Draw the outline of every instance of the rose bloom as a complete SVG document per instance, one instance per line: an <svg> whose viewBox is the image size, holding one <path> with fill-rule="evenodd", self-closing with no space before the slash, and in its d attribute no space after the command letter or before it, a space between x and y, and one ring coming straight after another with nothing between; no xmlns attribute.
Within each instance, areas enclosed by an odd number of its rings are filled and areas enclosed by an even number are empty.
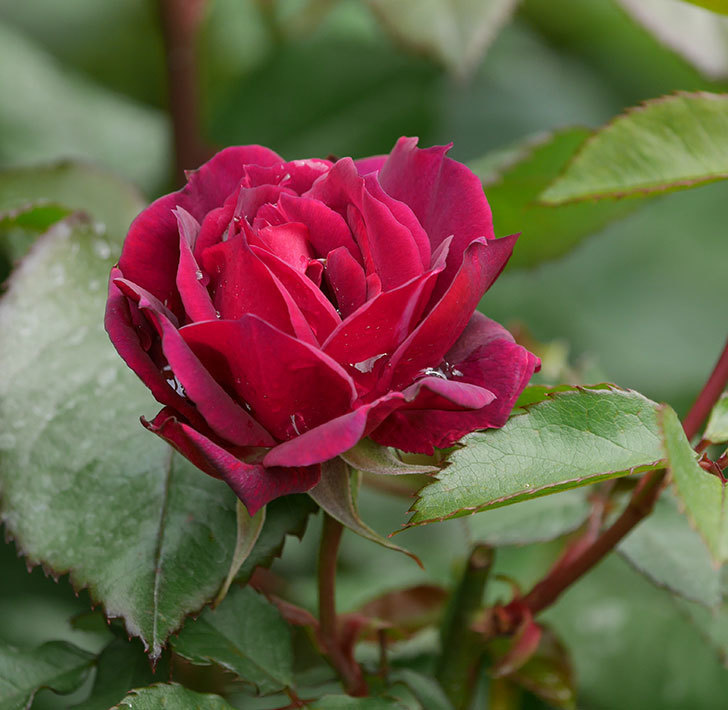
<svg viewBox="0 0 728 710"><path fill-rule="evenodd" d="M474 309L508 261L517 236L494 239L491 212L478 178L462 164L446 157L447 147L419 149L415 138L401 138L389 155L360 159L286 161L270 150L256 145L226 148L190 175L185 188L156 200L132 223L117 267L112 270L105 323L113 345L164 407L146 427L167 441L204 472L227 481L251 514L276 497L313 488L321 477L321 464L344 452L364 438L408 452L433 453L434 447L447 447L472 430L503 426L539 360L518 344L506 330Z"/></svg>

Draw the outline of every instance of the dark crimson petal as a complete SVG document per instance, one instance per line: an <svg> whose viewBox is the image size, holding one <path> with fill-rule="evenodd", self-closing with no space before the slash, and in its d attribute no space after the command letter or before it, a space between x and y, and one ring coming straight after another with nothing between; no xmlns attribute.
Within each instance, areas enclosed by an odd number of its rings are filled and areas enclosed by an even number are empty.
<svg viewBox="0 0 728 710"><path fill-rule="evenodd" d="M247 314L254 314L281 330L311 343L317 342L309 325L291 297L267 267L252 250L244 236L238 236L208 248L202 255L203 267L210 276L214 305L223 320L236 320Z"/></svg>
<svg viewBox="0 0 728 710"><path fill-rule="evenodd" d="M199 264L203 252L209 247L221 241L228 231L233 218L237 202L237 193L232 193L230 197L226 200L223 206L210 211L205 217L201 224L200 230L194 248L194 255Z"/></svg>
<svg viewBox="0 0 728 710"><path fill-rule="evenodd" d="M478 429L504 426L517 399L538 365L538 359L522 347L506 339L499 338L476 350L466 362L457 363L456 369L463 374L463 380L478 384L494 393L496 397L491 403L477 410L461 411L403 408L391 414L370 436L378 443L411 452L433 454L433 447L443 448L449 446L466 434ZM415 401L407 407L417 406Z"/></svg>
<svg viewBox="0 0 728 710"><path fill-rule="evenodd" d="M305 197L296 197L284 194L280 198L279 207L290 222L302 222L308 227L310 243L319 257L324 257L331 251L341 246L345 246L359 263L363 263L357 246L353 238L350 230L342 216L318 200Z"/></svg>
<svg viewBox="0 0 728 710"><path fill-rule="evenodd" d="M238 200L235 212L235 216L240 216L252 222L260 208L267 204L274 204L278 202L281 196L288 193L293 194L292 191L279 185L260 185L260 186L249 188L242 187L238 195Z"/></svg>
<svg viewBox="0 0 728 710"><path fill-rule="evenodd" d="M464 330L483 294L499 274L511 252L517 235L494 240L478 239L471 243L463 254L462 263L448 289L428 314L392 357L390 363L390 376L381 383L388 388L399 389L410 384L420 371L428 367L436 367Z"/></svg>
<svg viewBox="0 0 728 710"><path fill-rule="evenodd" d="M261 227L256 234L272 253L300 272L305 272L309 261L313 255L309 246L308 229L304 224L294 222L275 226Z"/></svg>
<svg viewBox="0 0 728 710"><path fill-rule="evenodd" d="M334 307L309 277L273 254L257 247L251 247L253 251L270 270L294 300L310 327L319 343L324 342L329 335L339 324L341 320Z"/></svg>
<svg viewBox="0 0 728 710"><path fill-rule="evenodd" d="M500 339L515 342L511 333L500 324L489 318L479 311L475 311L464 330L456 342L446 354L444 359L447 363L459 365L469 357L476 350L494 340Z"/></svg>
<svg viewBox="0 0 728 710"><path fill-rule="evenodd" d="M245 168L245 187L256 187L262 185L277 185L282 182L287 173L285 162L278 164L264 167L259 165L247 165Z"/></svg>
<svg viewBox="0 0 728 710"><path fill-rule="evenodd" d="M131 309L138 309L136 303L130 301L119 288L116 282L123 276L118 268L113 268L110 276L109 291L105 315L105 327L112 342L122 358L149 389L157 401L176 410L192 421L202 421L200 417L192 406L172 388L157 366L141 344L139 331L133 323Z"/></svg>
<svg viewBox="0 0 728 710"><path fill-rule="evenodd" d="M409 206L402 202L393 198L384 192L375 175L369 175L365 180L365 185L373 197L380 201L385 203L397 221L409 230L419 250L422 264L425 269L430 266L432 250L428 236Z"/></svg>
<svg viewBox="0 0 728 710"><path fill-rule="evenodd" d="M180 332L185 340L216 380L234 389L238 396L250 406L253 415L277 440L286 440L340 415L349 410L356 397L354 384L343 368L319 350L288 335L253 315L248 314L235 321L222 321L199 323L183 327Z"/></svg>
<svg viewBox="0 0 728 710"><path fill-rule="evenodd" d="M216 319L216 312L206 286L209 280L202 272L193 254L193 250L200 227L196 220L182 208L177 208L176 212L178 220L180 235L180 255L177 273L176 282L185 312L190 321Z"/></svg>
<svg viewBox="0 0 728 710"><path fill-rule="evenodd" d="M486 383L480 384L471 383L464 380L459 381L435 376L426 376L416 383L407 388L403 392L408 402L404 409L440 409L445 410L480 409L491 403L497 397L493 392L486 388Z"/></svg>
<svg viewBox="0 0 728 710"><path fill-rule="evenodd" d="M378 172L386 161L389 155L378 155L360 159L353 161L359 174L363 176L371 173Z"/></svg>
<svg viewBox="0 0 728 710"><path fill-rule="evenodd" d="M459 267L465 250L474 239L481 237L494 238L491 211L484 194L481 181L464 165L445 156L450 146L443 146L424 149L417 148L417 138L399 138L386 163L381 168L378 175L380 184L388 194L410 206L429 237L433 251L447 236L454 235L447 268L436 290L436 296L443 292Z"/></svg>
<svg viewBox="0 0 728 710"><path fill-rule="evenodd" d="M420 250L411 231L397 220L386 203L376 198L365 188L362 193L362 204L361 211L366 227L366 236L368 240L368 249L371 254L375 271L380 277L383 290L390 290L423 273L424 268Z"/></svg>
<svg viewBox="0 0 728 710"><path fill-rule="evenodd" d="M189 173L187 185L179 191L165 196L155 201L134 220L127 235L119 262L119 267L126 278L148 290L160 300L172 302L176 297L176 273L179 243L176 219L172 211L179 206L188 211L199 222L212 210L221 206L230 193L235 190L243 178L245 164L272 165L283 160L276 153L260 146L252 145L228 148L218 153L196 171Z"/></svg>
<svg viewBox="0 0 728 710"><path fill-rule="evenodd" d="M376 356L391 355L410 333L413 326L419 319L429 299L441 266L439 270L434 270L410 281L393 290L385 291L368 301L339 325L332 333L322 347L323 351L340 363L356 364Z"/></svg>
<svg viewBox="0 0 728 710"><path fill-rule="evenodd" d="M304 466L326 461L349 449L364 437L393 411L405 403L405 395L399 392L391 392L375 401L363 405L352 411L327 421L295 438L280 444L269 451L263 459L264 464L268 466Z"/></svg>
<svg viewBox="0 0 728 710"><path fill-rule="evenodd" d="M232 489L245 506L249 514L253 515L262 507L275 498L289 494L306 492L315 486L320 479L320 466L289 468L265 467L260 464L249 464L237 458L231 453L183 422L179 421L167 411L162 410L152 422L141 421L145 427L169 443L196 466L209 475L224 480Z"/></svg>
<svg viewBox="0 0 728 710"><path fill-rule="evenodd" d="M282 182L286 187L291 188L296 194L301 194L309 190L315 181L329 170L332 165L331 161L319 159L293 160L285 164L289 177Z"/></svg>
<svg viewBox="0 0 728 710"><path fill-rule="evenodd" d="M346 318L364 303L367 295L366 280L364 271L360 264L353 258L347 247L340 247L327 254L325 270L327 280L333 291L342 318Z"/></svg>
<svg viewBox="0 0 728 710"><path fill-rule="evenodd" d="M275 442L268 432L239 405L235 403L228 393L217 383L188 346L178 331L167 318L142 296L139 302L139 307L148 311L155 323L162 337L162 350L175 376L184 389L186 396L195 403L199 412L215 434L238 446L272 446Z"/></svg>

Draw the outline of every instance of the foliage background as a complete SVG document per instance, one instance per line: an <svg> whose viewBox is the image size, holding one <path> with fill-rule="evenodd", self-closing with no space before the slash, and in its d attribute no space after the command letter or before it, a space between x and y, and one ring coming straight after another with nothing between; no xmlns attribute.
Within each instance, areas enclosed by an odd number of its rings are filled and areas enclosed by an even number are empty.
<svg viewBox="0 0 728 710"><path fill-rule="evenodd" d="M212 0L206 10L200 41L202 113L206 141L215 146L259 142L290 158L333 154L359 156L387 152L400 135L419 135L421 146L453 141L452 157L468 162L531 135L566 126L598 127L630 105L676 90L727 90L725 79L710 78L662 44L612 0L525 0L469 76L457 77L434 58L405 50L385 32L364 0L332 2ZM587 239L563 258L529 269L509 268L481 305L488 315L527 332L539 342L562 341L584 380L607 379L685 411L711 367L725 336L726 237L725 184L720 183L657 198ZM155 4L146 0L76 0L70 4L50 0L0 1L0 168L76 157L97 163L133 180L150 199L171 188L171 129L165 110L164 54ZM584 708L721 708L728 692L728 675L716 654L668 594L643 579L621 558L613 555L568 593L547 615L571 646ZM109 640L109 631L72 631L67 618L89 608L85 592L77 598L65 578L56 584L38 569L29 575L11 543L0 549L0 639L28 646L63 638L96 652ZM467 545L467 531L458 521L405 532L400 541L426 557L427 573L408 567L395 555L347 534L342 555L341 608L352 608L376 592L423 580L450 581ZM305 605L314 603L314 532L302 543L291 541L276 570L289 580L289 591ZM528 585L549 565L551 546L510 547L500 558L499 568ZM362 499L363 517L381 531L395 530L405 519L403 502L369 492ZM40 692L33 708L72 707L74 699ZM549 364L563 373L563 348L551 343Z"/></svg>

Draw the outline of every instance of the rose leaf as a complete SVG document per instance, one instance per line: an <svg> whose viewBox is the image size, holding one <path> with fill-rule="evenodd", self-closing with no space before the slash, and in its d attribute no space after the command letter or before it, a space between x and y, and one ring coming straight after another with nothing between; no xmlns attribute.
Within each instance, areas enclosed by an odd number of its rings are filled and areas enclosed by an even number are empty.
<svg viewBox="0 0 728 710"><path fill-rule="evenodd" d="M109 342L101 322L106 294L105 284L114 258L110 242L82 217L75 216L59 223L39 239L14 274L0 305L0 368L4 374L0 381L0 518L27 558L58 575L68 573L75 588L87 587L94 601L102 604L107 615L123 617L129 634L139 636L157 657L168 635L180 626L186 614L195 612L214 598L229 568L235 537L235 495L221 482L207 476L141 427L138 415L153 413L157 406L146 389L126 367Z"/></svg>
<svg viewBox="0 0 728 710"><path fill-rule="evenodd" d="M217 609L207 609L195 620L189 620L177 638L172 641L175 652L195 664L207 665L214 662L235 673L241 679L255 685L261 693L265 694L278 691L293 684L293 653L290 630L276 608L263 597L248 587L242 588L234 587Z"/></svg>
<svg viewBox="0 0 728 710"><path fill-rule="evenodd" d="M601 230L610 222L623 217L639 206L637 202L616 202L572 204L558 207L546 206L538 202L539 195L560 173L588 138L590 131L585 128L570 128L526 141L507 153L500 152L495 156L488 155L468 165L482 179L498 236L522 232L509 263L509 268L533 267L547 260L559 257L577 245L582 239Z"/></svg>
<svg viewBox="0 0 728 710"><path fill-rule="evenodd" d="M462 440L463 446L451 455L447 466L434 477L435 481L422 489L412 509L413 515L408 525L418 525L486 510L657 467L664 459L656 417L656 404L632 390L575 388L570 391L556 392L543 401L532 405L510 419L503 428L470 434Z"/></svg>
<svg viewBox="0 0 728 710"><path fill-rule="evenodd" d="M719 444L728 442L728 392L724 392L714 407L709 418L704 435L704 438L714 444Z"/></svg>
<svg viewBox="0 0 728 710"><path fill-rule="evenodd" d="M648 101L638 107L630 109L596 132L573 157L562 173L540 196L542 204L557 205L585 200L647 195L691 187L728 178L728 94L682 93Z"/></svg>
<svg viewBox="0 0 728 710"><path fill-rule="evenodd" d="M697 462L696 455L686 437L676 414L670 409L666 407L660 411L660 426L672 482L678 497L687 515L707 545L715 563L719 565L728 560L728 501L725 482L717 476L702 469Z"/></svg>
<svg viewBox="0 0 728 710"><path fill-rule="evenodd" d="M36 692L42 688L48 688L59 694L68 694L80 687L92 665L94 659L92 655L66 642L54 641L46 643L33 650L22 650L0 641L0 710L22 710L29 707Z"/></svg>
<svg viewBox="0 0 728 710"><path fill-rule="evenodd" d="M160 683L143 688L139 688L132 691L116 706L111 710L156 710L167 707L176 710L232 710L232 706L227 703L222 697L212 694L204 694L193 691L175 683Z"/></svg>
<svg viewBox="0 0 728 710"><path fill-rule="evenodd" d="M355 504L352 489L352 478L347 464L340 458L336 458L322 464L321 482L308 493L311 497L326 513L346 527L361 536L390 549L402 552L412 558L422 567L420 560L412 553L390 542L366 525L361 519Z"/></svg>

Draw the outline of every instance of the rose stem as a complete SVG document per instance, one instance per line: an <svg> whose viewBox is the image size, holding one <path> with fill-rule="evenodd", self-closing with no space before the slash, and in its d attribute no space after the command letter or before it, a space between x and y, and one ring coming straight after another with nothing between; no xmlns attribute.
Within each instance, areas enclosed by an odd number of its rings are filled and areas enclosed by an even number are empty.
<svg viewBox="0 0 728 710"><path fill-rule="evenodd" d="M323 525L319 550L318 567L319 633L320 641L333 666L341 676L350 695L364 696L369 693L361 669L356 662L347 658L340 643L335 597L337 556L344 527L336 520L324 512Z"/></svg>
<svg viewBox="0 0 728 710"><path fill-rule="evenodd" d="M638 484L628 505L619 518L578 555L573 558L566 564L556 567L521 600L534 614L551 605L566 588L597 564L610 551L643 519L651 512L666 482L666 470L658 469L645 474ZM728 383L728 341L712 372L683 422L683 427L688 439L692 439L698 432L700 426L715 404Z"/></svg>
<svg viewBox="0 0 728 710"><path fill-rule="evenodd" d="M441 628L441 652L435 672L437 679L456 710L460 710L469 707L477 678L477 672L480 665L483 648L482 637L470 628L477 614L481 610L484 591L494 559L493 549L485 545L479 544L473 548L460 581L449 602Z"/></svg>
<svg viewBox="0 0 728 710"><path fill-rule="evenodd" d="M159 0L162 33L164 42L169 108L172 120L175 164L174 183L181 185L185 182L184 170L196 168L210 156L203 144L201 137L197 65L196 37L206 0Z"/></svg>

